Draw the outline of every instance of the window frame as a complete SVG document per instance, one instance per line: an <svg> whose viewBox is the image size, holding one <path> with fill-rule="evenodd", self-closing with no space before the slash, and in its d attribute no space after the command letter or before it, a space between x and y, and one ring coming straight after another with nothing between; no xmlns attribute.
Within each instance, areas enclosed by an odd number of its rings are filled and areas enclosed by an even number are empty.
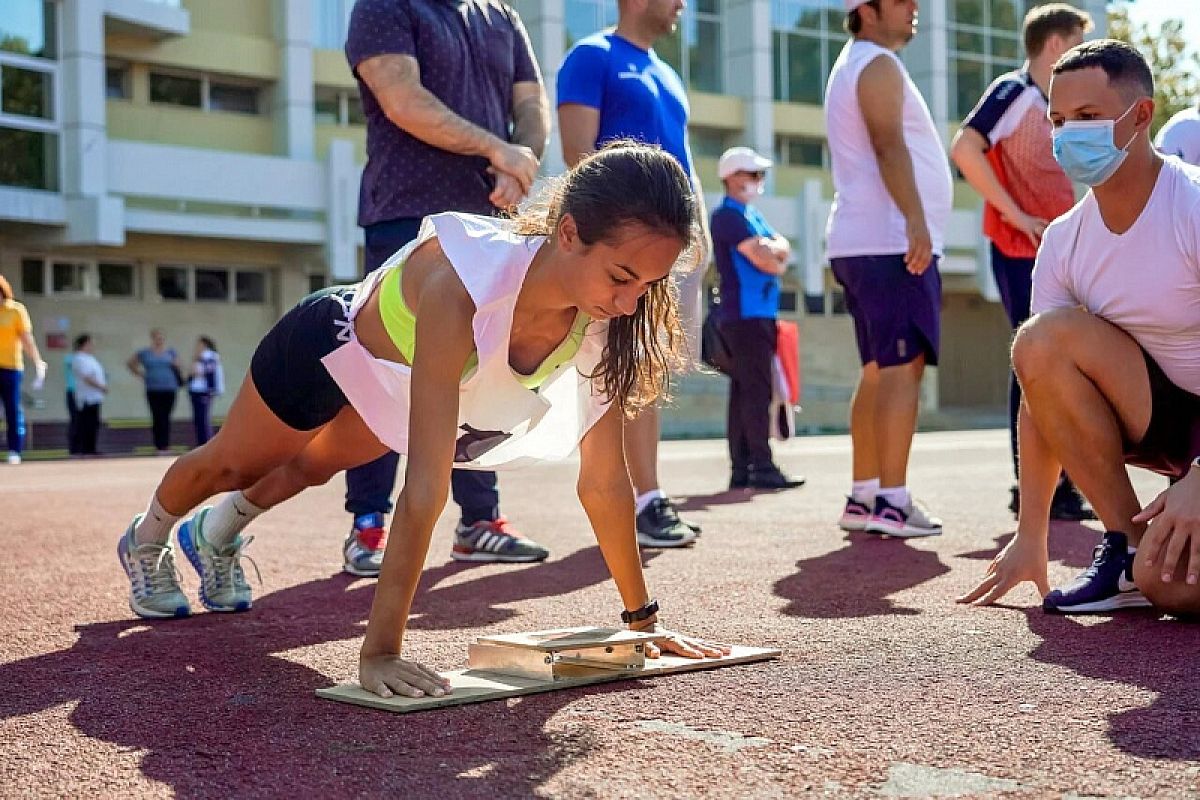
<svg viewBox="0 0 1200 800"><path fill-rule="evenodd" d="M219 114L233 114L244 117L265 117L270 115L267 98L270 84L257 80L204 71L153 66L148 70L147 81L147 98L149 105ZM150 85L155 75L198 81L200 85L200 104L196 106L156 101L150 97ZM211 94L214 83L220 86L247 89L256 92L255 105L256 109L253 113L212 107Z"/></svg>
<svg viewBox="0 0 1200 800"><path fill-rule="evenodd" d="M100 301L140 301L142 293L139 263L134 260L71 256L52 252L46 253L26 253L19 256L22 272L22 293L50 299ZM124 266L130 269L132 284L132 294L104 294L101 289L100 266ZM55 290L54 271L56 265L73 264L80 270L82 290ZM41 291L35 291L25 283L25 262L40 261Z"/></svg>
<svg viewBox="0 0 1200 800"><path fill-rule="evenodd" d="M43 188L35 188L4 184L0 188L22 191L45 191L59 193L61 189L64 154L63 131L63 106L60 58L63 50L62 41L63 34L57 3L44 4L44 9L53 9L54 18L50 23L54 40L51 57L25 55L0 49L0 72L7 66L42 73L49 76L50 88L50 118L38 118L0 112L0 128L4 128L52 136L54 163L42 177ZM0 110L3 107L3 98L0 94Z"/></svg>

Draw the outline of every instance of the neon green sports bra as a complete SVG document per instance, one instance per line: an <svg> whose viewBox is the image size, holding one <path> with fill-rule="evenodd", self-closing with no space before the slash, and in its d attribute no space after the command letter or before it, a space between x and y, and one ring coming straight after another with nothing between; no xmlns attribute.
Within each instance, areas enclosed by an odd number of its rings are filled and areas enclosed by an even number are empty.
<svg viewBox="0 0 1200 800"><path fill-rule="evenodd" d="M403 261L391 267L380 283L379 307L382 320L387 333L406 361L411 365L415 350L415 333L416 319L404 300L401 285ZM528 389L537 389L557 368L573 359L581 346L586 326L590 320L585 314L579 312L569 334L550 354L530 376L512 371L518 382ZM464 368L462 378L464 382L474 371L478 364L477 352L472 352Z"/></svg>

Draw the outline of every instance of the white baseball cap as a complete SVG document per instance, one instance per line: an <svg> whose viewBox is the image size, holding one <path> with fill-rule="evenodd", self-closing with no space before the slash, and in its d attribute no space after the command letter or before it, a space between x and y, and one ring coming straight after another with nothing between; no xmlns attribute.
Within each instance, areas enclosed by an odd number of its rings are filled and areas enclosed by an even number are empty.
<svg viewBox="0 0 1200 800"><path fill-rule="evenodd" d="M719 178L723 180L740 171L753 172L764 171L773 165L772 161L762 156L752 149L744 146L738 146L726 150L719 159L717 169Z"/></svg>

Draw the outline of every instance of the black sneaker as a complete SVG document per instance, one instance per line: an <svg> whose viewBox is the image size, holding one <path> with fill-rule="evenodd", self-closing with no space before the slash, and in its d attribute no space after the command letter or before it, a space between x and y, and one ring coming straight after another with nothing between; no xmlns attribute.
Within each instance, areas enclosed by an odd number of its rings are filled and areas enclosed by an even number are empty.
<svg viewBox="0 0 1200 800"><path fill-rule="evenodd" d="M1091 565L1073 581L1061 589L1052 590L1043 600L1043 611L1050 613L1073 614L1102 612L1126 608L1146 607L1151 605L1136 586L1133 580L1134 555L1128 553L1127 538L1123 533L1110 531L1105 533L1102 542L1094 549L1094 559Z"/></svg>
<svg viewBox="0 0 1200 800"><path fill-rule="evenodd" d="M697 531L681 520L669 499L665 497L658 497L651 501L636 518L637 538L639 545L646 547L664 548L681 547L691 544L697 537Z"/></svg>
<svg viewBox="0 0 1200 800"><path fill-rule="evenodd" d="M789 489L801 486L807 481L803 476L791 476L784 474L777 466L773 465L757 468L753 466L748 467L745 487L755 489Z"/></svg>
<svg viewBox="0 0 1200 800"><path fill-rule="evenodd" d="M739 489L748 487L748 470L744 468L733 468L729 484L729 489Z"/></svg>
<svg viewBox="0 0 1200 800"><path fill-rule="evenodd" d="M1050 512L1050 519L1062 521L1088 521L1097 519L1095 512L1069 481L1063 480L1058 486L1053 497Z"/></svg>

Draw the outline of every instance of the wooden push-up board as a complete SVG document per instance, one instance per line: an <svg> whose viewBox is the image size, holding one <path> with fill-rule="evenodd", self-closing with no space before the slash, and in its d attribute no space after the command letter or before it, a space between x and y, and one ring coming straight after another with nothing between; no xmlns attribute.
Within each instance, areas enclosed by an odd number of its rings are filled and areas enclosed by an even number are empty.
<svg viewBox="0 0 1200 800"><path fill-rule="evenodd" d="M495 700L609 682L652 677L768 660L779 657L781 653L775 649L734 646L730 655L719 658L694 659L665 655L655 659L644 659L644 644L659 637L620 629L576 628L479 638L471 647L468 669L439 673L450 681L451 693L441 697L399 697L383 698L349 683L315 691L320 698L399 713L406 713Z"/></svg>

